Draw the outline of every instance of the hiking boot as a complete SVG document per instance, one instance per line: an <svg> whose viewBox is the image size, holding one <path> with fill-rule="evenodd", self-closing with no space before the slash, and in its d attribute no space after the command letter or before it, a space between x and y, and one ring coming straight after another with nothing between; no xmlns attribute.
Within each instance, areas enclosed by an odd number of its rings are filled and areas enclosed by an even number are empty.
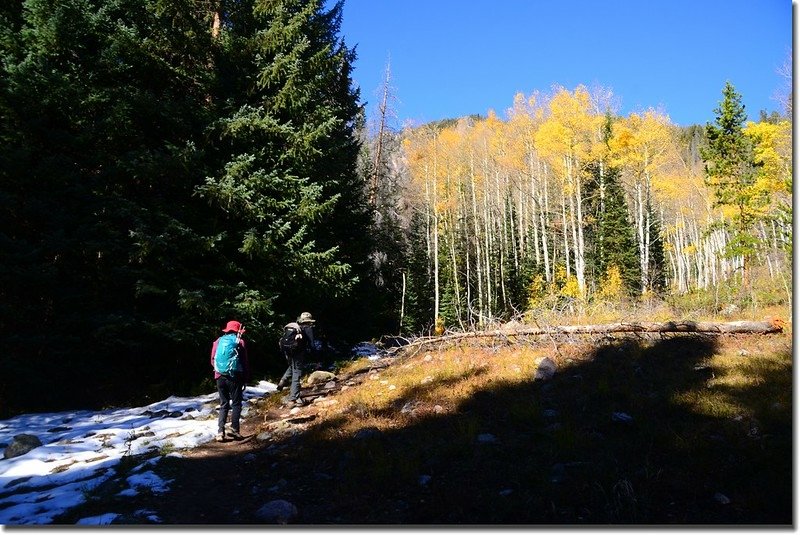
<svg viewBox="0 0 800 535"><path fill-rule="evenodd" d="M225 438L225 433L223 432L218 432L215 437L215 441L220 442L224 442Z"/></svg>
<svg viewBox="0 0 800 535"><path fill-rule="evenodd" d="M237 431L232 429L228 429L230 430L227 430L227 434L234 440L241 440L242 438L241 434Z"/></svg>
<svg viewBox="0 0 800 535"><path fill-rule="evenodd" d="M288 396L286 396L282 398L282 403L287 406L291 407L296 406L303 406L306 404L301 398L293 399L292 399Z"/></svg>

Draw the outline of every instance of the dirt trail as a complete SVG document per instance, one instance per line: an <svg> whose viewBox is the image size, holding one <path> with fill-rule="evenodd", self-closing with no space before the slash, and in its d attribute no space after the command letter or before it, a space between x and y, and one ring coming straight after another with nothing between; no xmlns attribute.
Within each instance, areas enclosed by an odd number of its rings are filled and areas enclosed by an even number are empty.
<svg viewBox="0 0 800 535"><path fill-rule="evenodd" d="M293 486L300 485L299 481L275 481L271 474L275 462L291 462L291 450L285 445L286 436L276 432L274 440L258 440L257 434L268 431L283 421L294 430L301 430L314 420L320 411L313 401L318 398L334 398L344 386L353 387L361 383L371 371L387 367L395 359L382 359L371 366L347 375L337 376L334 386L320 384L302 388L301 397L309 404L293 409L281 406L279 400L286 392L273 394L258 400L253 400L248 415L241 420L240 431L243 437L241 441L227 440L223 442L211 441L182 452L180 457L164 457L154 469L162 477L171 481L165 494L154 496L144 496L134 504L121 500L105 507L122 514L121 522L126 524L151 523L135 512L146 510L158 517L162 525L242 524L259 523L253 515L265 502L265 489L283 485L287 499L291 499Z"/></svg>

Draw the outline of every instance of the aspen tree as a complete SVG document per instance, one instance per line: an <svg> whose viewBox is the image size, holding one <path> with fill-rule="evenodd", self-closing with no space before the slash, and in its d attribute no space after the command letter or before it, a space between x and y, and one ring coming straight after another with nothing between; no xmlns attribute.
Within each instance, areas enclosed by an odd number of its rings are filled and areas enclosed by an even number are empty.
<svg viewBox="0 0 800 535"><path fill-rule="evenodd" d="M566 198L565 203L569 210L569 223L572 236L572 249L579 292L582 296L585 291L585 269L586 265L583 212L583 199L581 191L582 165L587 162L592 150L592 145L598 121L603 119L593 113L589 94L583 86L579 86L573 93L559 87L548 105L549 116L536 134L537 148L550 163L562 180L562 192Z"/></svg>
<svg viewBox="0 0 800 535"><path fill-rule="evenodd" d="M636 234L638 244L641 280L640 291L644 293L652 288L654 281L650 280L651 268L651 244L657 239L653 235L654 223L651 219L654 200L653 183L670 156L670 150L672 146L669 128L669 118L653 110L649 110L640 115L635 113L620 122L610 143L615 162L628 173L633 191L632 200Z"/></svg>

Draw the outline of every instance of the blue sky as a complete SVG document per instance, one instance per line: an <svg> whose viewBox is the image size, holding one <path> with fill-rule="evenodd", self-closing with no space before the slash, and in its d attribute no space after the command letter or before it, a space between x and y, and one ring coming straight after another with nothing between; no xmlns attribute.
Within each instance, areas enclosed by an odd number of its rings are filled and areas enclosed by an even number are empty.
<svg viewBox="0 0 800 535"><path fill-rule="evenodd" d="M387 61L391 66L398 126L409 120L420 122L485 113L491 108L503 118L516 93L550 92L555 84L571 90L580 85L611 88L624 115L652 107L662 109L676 125L703 124L713 120L725 81L730 80L741 95L750 118L757 119L759 110L778 110L781 106L774 97L787 86L777 71L790 58L792 43L792 3L788 0L496 0L345 0L341 35L358 53L353 76L369 115L373 117Z"/></svg>

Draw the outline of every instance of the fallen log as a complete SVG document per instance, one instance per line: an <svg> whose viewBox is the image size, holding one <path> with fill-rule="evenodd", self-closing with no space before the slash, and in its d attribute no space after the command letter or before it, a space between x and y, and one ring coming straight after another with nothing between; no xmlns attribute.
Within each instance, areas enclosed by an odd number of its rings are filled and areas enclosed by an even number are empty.
<svg viewBox="0 0 800 535"><path fill-rule="evenodd" d="M760 321L701 322L687 320L662 322L624 322L608 324L533 327L521 327L517 326L495 330L449 333L439 336L419 338L398 349L403 349L433 343L451 342L464 339L492 337L497 338L510 338L518 336L564 335L630 333L692 333L715 334L771 334L783 332L784 322L779 317L770 320Z"/></svg>

